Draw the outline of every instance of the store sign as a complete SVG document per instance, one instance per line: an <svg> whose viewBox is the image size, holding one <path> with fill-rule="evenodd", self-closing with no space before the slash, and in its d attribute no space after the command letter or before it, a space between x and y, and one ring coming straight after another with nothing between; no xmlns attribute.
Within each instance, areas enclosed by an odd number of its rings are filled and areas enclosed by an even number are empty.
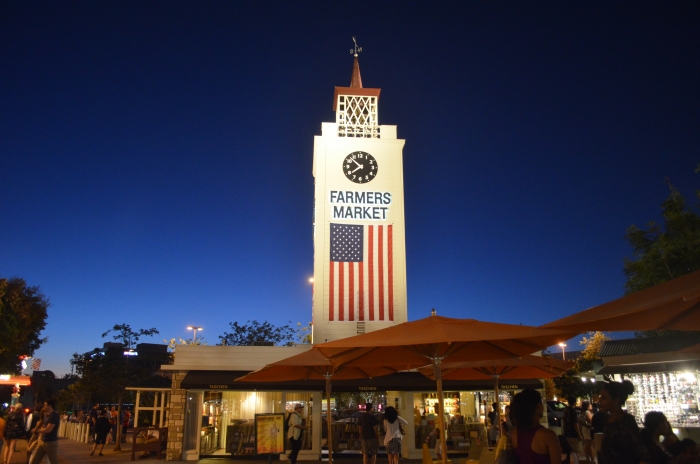
<svg viewBox="0 0 700 464"><path fill-rule="evenodd" d="M392 194L388 192L340 191L336 190L331 190L329 194L329 200L332 206L332 219L378 220L386 220L390 204L392 203Z"/></svg>
<svg viewBox="0 0 700 464"><path fill-rule="evenodd" d="M504 384L499 386L499 388L502 390L515 390L520 389L519 385L515 384Z"/></svg>
<svg viewBox="0 0 700 464"><path fill-rule="evenodd" d="M228 389L229 387L228 385L224 384L210 384L209 387L211 389Z"/></svg>
<svg viewBox="0 0 700 464"><path fill-rule="evenodd" d="M375 387L358 387L358 390L361 391L375 391L378 389Z"/></svg>

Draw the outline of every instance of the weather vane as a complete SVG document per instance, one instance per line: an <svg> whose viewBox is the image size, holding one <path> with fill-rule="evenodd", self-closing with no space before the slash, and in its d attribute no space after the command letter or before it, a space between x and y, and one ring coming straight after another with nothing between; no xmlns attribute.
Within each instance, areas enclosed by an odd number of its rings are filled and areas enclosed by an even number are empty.
<svg viewBox="0 0 700 464"><path fill-rule="evenodd" d="M350 49L350 54L352 54L356 57L357 57L359 52L362 52L362 47L358 47L357 42L355 36L352 37L354 43L355 43L354 49Z"/></svg>

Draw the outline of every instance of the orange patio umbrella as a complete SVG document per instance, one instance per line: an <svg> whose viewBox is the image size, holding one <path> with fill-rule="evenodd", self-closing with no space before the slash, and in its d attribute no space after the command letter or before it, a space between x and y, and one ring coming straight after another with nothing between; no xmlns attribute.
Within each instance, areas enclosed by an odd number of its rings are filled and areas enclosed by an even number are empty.
<svg viewBox="0 0 700 464"><path fill-rule="evenodd" d="M378 377L394 373L396 369L376 365L364 367L347 366L335 367L320 351L313 349L270 364L235 380L239 382L272 382L302 380L326 380L326 396L328 416L328 439L327 443L329 455L329 464L333 461L332 454L333 450L332 443L332 434L330 401L331 391L331 379L341 380Z"/></svg>
<svg viewBox="0 0 700 464"><path fill-rule="evenodd" d="M580 332L593 331L671 330L698 330L700 326L700 270L692 273L589 309L580 312L544 325L541 327L568 329Z"/></svg>
<svg viewBox="0 0 700 464"><path fill-rule="evenodd" d="M485 322L472 319L457 319L438 316L434 314L430 317L400 324L368 333L317 345L314 347L325 355L334 366L355 367L383 366L404 370L432 366L436 382L440 410L443 411L442 362L460 362L519 357L530 354L568 339L577 334L569 331L546 329L528 326ZM442 448L446 449L444 432L441 436ZM446 454L443 454L443 463L446 464Z"/></svg>
<svg viewBox="0 0 700 464"><path fill-rule="evenodd" d="M499 379L538 379L558 377L574 366L574 362L555 359L548 357L527 355L519 358L512 358L471 362L462 362L442 363L442 378L446 380L476 380L493 379L496 401L499 405ZM435 376L432 368L422 368L418 371L431 378ZM500 413L500 405L495 410ZM502 426L498 420L499 430Z"/></svg>

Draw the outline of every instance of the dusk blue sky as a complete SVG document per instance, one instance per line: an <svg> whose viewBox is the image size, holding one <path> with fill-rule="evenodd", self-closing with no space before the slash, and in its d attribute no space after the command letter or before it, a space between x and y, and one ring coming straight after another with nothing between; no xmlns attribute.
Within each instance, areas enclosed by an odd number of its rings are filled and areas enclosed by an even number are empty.
<svg viewBox="0 0 700 464"><path fill-rule="evenodd" d="M399 138L405 139L404 162L409 320L428 316L432 307L445 316L539 325L623 295L623 259L632 252L623 238L626 228L660 219L661 204L668 194L665 176L692 202L699 177L693 172L700 159L700 2L532 2L52 1L0 1L0 277L21 276L51 298L45 345L35 354L58 375L68 372L70 355L103 345L100 334L116 324L158 329L161 335L141 340L155 342L174 337L192 338L185 326L199 324L208 343L214 344L232 321L310 322L311 308L313 178L311 174L313 142L323 122L334 122L333 90L350 82L352 35L358 39L363 86L381 88L379 123L397 125Z"/></svg>

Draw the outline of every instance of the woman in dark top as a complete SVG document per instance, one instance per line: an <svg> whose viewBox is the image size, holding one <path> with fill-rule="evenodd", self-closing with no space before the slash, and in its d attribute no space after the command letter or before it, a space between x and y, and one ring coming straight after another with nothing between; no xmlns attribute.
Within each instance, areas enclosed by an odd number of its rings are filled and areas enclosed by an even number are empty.
<svg viewBox="0 0 700 464"><path fill-rule="evenodd" d="M658 411L650 411L645 415L644 424L644 428L640 434L643 442L649 453L651 464L675 464L679 460L672 455L664 446L660 441L660 435L666 436L669 432L667 417L662 413Z"/></svg>
<svg viewBox="0 0 700 464"><path fill-rule="evenodd" d="M646 448L640 440L639 429L633 416L621 410L629 395L634 392L634 387L630 381L626 380L622 382L609 382L602 387L599 395L600 407L602 411L610 413L604 432L600 454L601 460L600 464L649 464L649 456Z"/></svg>
<svg viewBox="0 0 700 464"><path fill-rule="evenodd" d="M514 396L511 402L511 417L515 426L511 432L511 440L520 464L561 464L561 450L557 436L553 431L547 429L540 424L540 420L543 416L544 407L540 393L532 389L525 389Z"/></svg>

